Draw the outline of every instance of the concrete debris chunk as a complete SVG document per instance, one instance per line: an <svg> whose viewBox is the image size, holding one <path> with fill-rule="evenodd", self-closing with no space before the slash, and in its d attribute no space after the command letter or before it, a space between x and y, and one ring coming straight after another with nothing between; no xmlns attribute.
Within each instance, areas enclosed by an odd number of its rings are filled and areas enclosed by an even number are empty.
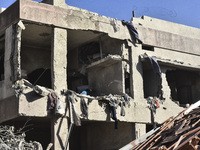
<svg viewBox="0 0 200 150"><path fill-rule="evenodd" d="M29 88L33 88L33 85L28 81L24 79L23 79L16 81L14 85L12 85L12 88L16 89L15 90L16 97L18 97L22 94L24 94L24 90L28 89Z"/></svg>
<svg viewBox="0 0 200 150"><path fill-rule="evenodd" d="M33 90L37 93L42 96L48 96L53 90L48 89L44 87L37 85L33 87Z"/></svg>

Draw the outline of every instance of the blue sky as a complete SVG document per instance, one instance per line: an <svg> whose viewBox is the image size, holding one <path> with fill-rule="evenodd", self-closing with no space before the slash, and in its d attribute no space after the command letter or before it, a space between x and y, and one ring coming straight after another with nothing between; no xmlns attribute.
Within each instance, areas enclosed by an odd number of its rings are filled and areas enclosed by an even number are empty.
<svg viewBox="0 0 200 150"><path fill-rule="evenodd" d="M117 18L119 20L130 20L132 13L134 9L136 17L139 17L144 15L152 17L169 21L186 25L198 28L200 28L200 0L66 0L66 3L69 5L81 8L86 9L90 11L98 13L101 15L108 16L113 18ZM3 7L5 8L12 4L15 0L0 0L0 8ZM42 0L34 0L39 2Z"/></svg>

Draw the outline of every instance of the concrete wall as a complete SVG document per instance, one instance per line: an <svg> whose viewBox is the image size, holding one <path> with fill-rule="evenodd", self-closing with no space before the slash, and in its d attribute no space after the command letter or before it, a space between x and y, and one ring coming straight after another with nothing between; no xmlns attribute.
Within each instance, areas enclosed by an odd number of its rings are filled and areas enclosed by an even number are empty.
<svg viewBox="0 0 200 150"><path fill-rule="evenodd" d="M13 77L10 62L10 57L13 50L12 44L13 30L12 26L8 27L12 23L16 22L19 17L26 21L36 22L45 25L55 26L54 28L38 27L36 31L45 31L45 34L34 35L32 39L37 39L31 44L23 43L32 40L22 38L22 49L20 49L20 35L19 33L17 52L21 51L21 56L22 68L30 72L34 69L40 67L51 67L53 79L52 86L59 94L62 89L67 89L67 66L69 75L74 72L79 73L82 66L79 62L78 49L83 44L93 41L101 41L102 51L106 53L120 55L122 61L115 62L108 66L107 65L101 66L101 64L88 70L88 75L89 85L96 90L98 95L105 94L121 94L125 92L125 72L130 73L130 90L131 96L135 98L131 100L131 106L126 108L126 116L120 116L120 107L116 108L119 121L126 121L119 123L119 130L114 130L113 121L110 117L110 112L95 99L88 103L88 121L105 121L103 122L86 122L83 126L78 129L72 139L76 140L84 147L80 147L74 142L71 143L74 149L99 149L106 147L109 149L116 149L132 140L137 130L136 138L140 136L145 132L145 123L152 124L151 113L148 107L145 92L149 96L155 96L157 84L154 74L145 68L140 56L145 53L150 57L154 56L158 59L161 67L162 85L163 96L166 100L160 101L160 107L156 109L155 122L160 123L184 109L172 101L170 85L167 76L167 72L172 70L181 69L187 71L194 71L196 76L192 88L192 94L195 100L200 99L199 88L199 79L200 63L199 54L200 30L198 29L172 23L148 17L138 18L133 18L134 23L144 44L150 46L154 47L154 50L147 50L143 49L141 44L134 43L129 42L130 36L127 28L117 21L120 27L119 31L115 32L109 18L93 13L68 6L58 7L26 0L19 0L11 8L17 8L12 10L18 11L14 17L10 15L14 12L8 9L0 15L0 31L2 33L6 27L5 36L5 81L0 82L1 99L14 95L14 91L11 89L12 83L10 78ZM47 113L46 109L47 97L42 98L37 96L30 91L30 93L26 93L19 98L19 101L15 101L17 106L9 105L12 99L7 100L2 102L1 108L7 112L0 120L4 121L20 115L46 117ZM63 139L67 136L68 122L66 118L60 118L55 125L54 118L52 118L52 141L56 142L54 149L61 147L56 134L60 127L64 119L61 135ZM44 35L50 36L44 39L50 43L43 50L43 46L34 47L34 43L43 44L40 41ZM79 114L81 114L80 103L80 97L74 104ZM36 32L24 32L25 37L30 37ZM74 88L83 83L79 81L74 81L78 83L72 83ZM11 17L5 23L1 20L5 20L6 14ZM8 112L7 106L13 107L13 112ZM70 38L73 41L79 40L72 45L69 45ZM70 31L69 37L67 30L78 30L76 31ZM133 126L132 122L137 122L137 126ZM64 96L60 98L64 101ZM20 11L20 17L17 16ZM46 50L51 48L51 51ZM19 55L16 60L20 58Z"/></svg>
<svg viewBox="0 0 200 150"><path fill-rule="evenodd" d="M50 69L51 67L51 51L49 50L44 49L46 50L42 49L44 48L38 48L40 47L36 48L27 46L23 46L22 44L21 55L22 66L21 64L22 70L25 70L27 73L28 74L35 70L39 68Z"/></svg>
<svg viewBox="0 0 200 150"><path fill-rule="evenodd" d="M89 71L88 72L88 77L89 85L96 91L97 95L107 95L111 93L114 94L122 94L123 92L123 82L122 74L123 76L122 67L122 63L118 63L111 65L105 68L95 68Z"/></svg>
<svg viewBox="0 0 200 150"><path fill-rule="evenodd" d="M102 52L107 54L120 55L122 54L122 45L123 41L111 38L107 36L102 36L101 41L102 39Z"/></svg>
<svg viewBox="0 0 200 150"><path fill-rule="evenodd" d="M4 64L4 80L0 81L0 100L2 100L3 99L11 96L14 95L14 90L10 87L12 87L13 80L12 82L13 73L12 75L13 69L11 65L11 61L12 61L11 57L14 49L13 48L14 41L13 39L14 33L12 24L10 27L6 29L5 34L5 47Z"/></svg>

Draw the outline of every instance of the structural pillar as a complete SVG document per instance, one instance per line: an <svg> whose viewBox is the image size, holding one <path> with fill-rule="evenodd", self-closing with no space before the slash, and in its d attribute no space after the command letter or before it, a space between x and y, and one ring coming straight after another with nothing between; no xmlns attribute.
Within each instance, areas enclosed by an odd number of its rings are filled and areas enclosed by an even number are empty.
<svg viewBox="0 0 200 150"><path fill-rule="evenodd" d="M132 79L133 83L132 81L133 86L132 90L133 90L132 92L134 96L134 100L137 102L142 103L144 103L144 99L143 82L143 71L142 62L140 60L139 56L141 52L140 53L141 49L141 45L139 44L136 46L135 46L131 43L128 44L131 46L132 51L131 55L132 65L131 71L132 70L131 74L133 81Z"/></svg>
<svg viewBox="0 0 200 150"><path fill-rule="evenodd" d="M63 102L65 109L66 107L65 97L61 95L61 91L64 89L67 89L67 31L68 30L55 27L53 29L52 48L52 87L55 92L59 95L60 95L60 98ZM66 113L64 116L59 118L54 117L53 116L51 125L52 133L52 137L53 149L56 150L61 150L65 149L65 144L68 133L68 123Z"/></svg>
<svg viewBox="0 0 200 150"><path fill-rule="evenodd" d="M52 86L54 90L60 94L60 91L64 89L67 89L67 31L68 30L55 27L53 30L52 47Z"/></svg>
<svg viewBox="0 0 200 150"><path fill-rule="evenodd" d="M146 124L136 123L135 124L135 138L137 139L146 133Z"/></svg>
<svg viewBox="0 0 200 150"><path fill-rule="evenodd" d="M11 79L13 76L12 72L14 71L14 67L12 66L15 64L10 63L13 61L12 54L14 50L14 41L13 37L14 29L12 24L11 26L6 29L5 34L5 47L4 64L4 80L3 82L5 86L1 86L3 87L3 90L0 97L1 99L11 96L15 94L13 89L11 88L12 86L12 79Z"/></svg>

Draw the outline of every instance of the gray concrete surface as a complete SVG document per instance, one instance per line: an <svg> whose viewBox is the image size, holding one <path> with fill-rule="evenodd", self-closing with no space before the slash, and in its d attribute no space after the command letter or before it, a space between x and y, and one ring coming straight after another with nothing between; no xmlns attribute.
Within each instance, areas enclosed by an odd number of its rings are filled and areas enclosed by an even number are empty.
<svg viewBox="0 0 200 150"><path fill-rule="evenodd" d="M191 104L200 98L199 89L200 84L199 79L200 63L199 54L200 30L198 29L165 21L145 16L141 18L132 18L134 24L138 31L143 44L132 43L128 29L120 21L116 21L121 30L116 32L110 18L77 8L72 7L54 0L47 2L48 4L25 0L19 0L10 7L0 14L0 20L6 20L0 22L0 35L5 34L4 80L0 82L0 123L20 116L33 117L49 117L52 119L51 128L52 132L51 134L54 145L54 149L63 149L64 144L68 131L68 122L69 112L67 108L65 116L58 119L56 123L54 117L48 115L47 110L47 106L48 96L42 97L38 95L30 88L25 89L18 98L14 98L15 93L12 87L15 81L21 78L22 70L29 73L38 68L47 68L51 70L52 90L55 90L60 96L66 108L66 96L60 94L62 90L71 89L75 91L78 86L87 85L97 91L95 96L113 94L124 94L126 91L131 97L130 102L130 106L125 108L126 115L121 117L121 106L118 106L116 110L118 119L121 124L116 132L113 131L112 126L115 122L111 118L108 104L100 105L97 97L93 97L90 101L86 98L88 109L88 118L81 117L86 123L74 132L74 138L78 137L79 133L85 134L79 139L79 143L88 149L92 149L97 145L100 149L104 146L110 149L117 148L129 141L140 136L145 133L147 124L153 124L151 113L146 98L155 96L161 106L156 109L154 116L155 123L160 124L168 118L175 115L184 109L183 106L187 103ZM151 66L140 57L145 54L157 59L161 70L163 99L157 96L159 84ZM74 104L77 111L78 115L82 115L81 106L81 97L76 95ZM84 57L89 63L80 60L80 53L86 45L90 45L85 49ZM17 24L20 19L25 26L25 30L21 30ZM103 58L111 55L120 57L120 59L109 59ZM90 47L92 43L98 43L97 51ZM101 56L96 60L92 58L97 54ZM122 137L124 142L118 143L118 142ZM179 79L179 72L184 73ZM128 81L125 76L129 74ZM88 139L83 138L86 134ZM174 102L178 101L181 105ZM102 124L95 123L100 121ZM126 86L127 81L130 83ZM11 11L12 8L16 12ZM101 130L105 130L104 134ZM117 136L115 140L111 140ZM101 139L105 136L105 140ZM71 141L72 145L75 141Z"/></svg>

